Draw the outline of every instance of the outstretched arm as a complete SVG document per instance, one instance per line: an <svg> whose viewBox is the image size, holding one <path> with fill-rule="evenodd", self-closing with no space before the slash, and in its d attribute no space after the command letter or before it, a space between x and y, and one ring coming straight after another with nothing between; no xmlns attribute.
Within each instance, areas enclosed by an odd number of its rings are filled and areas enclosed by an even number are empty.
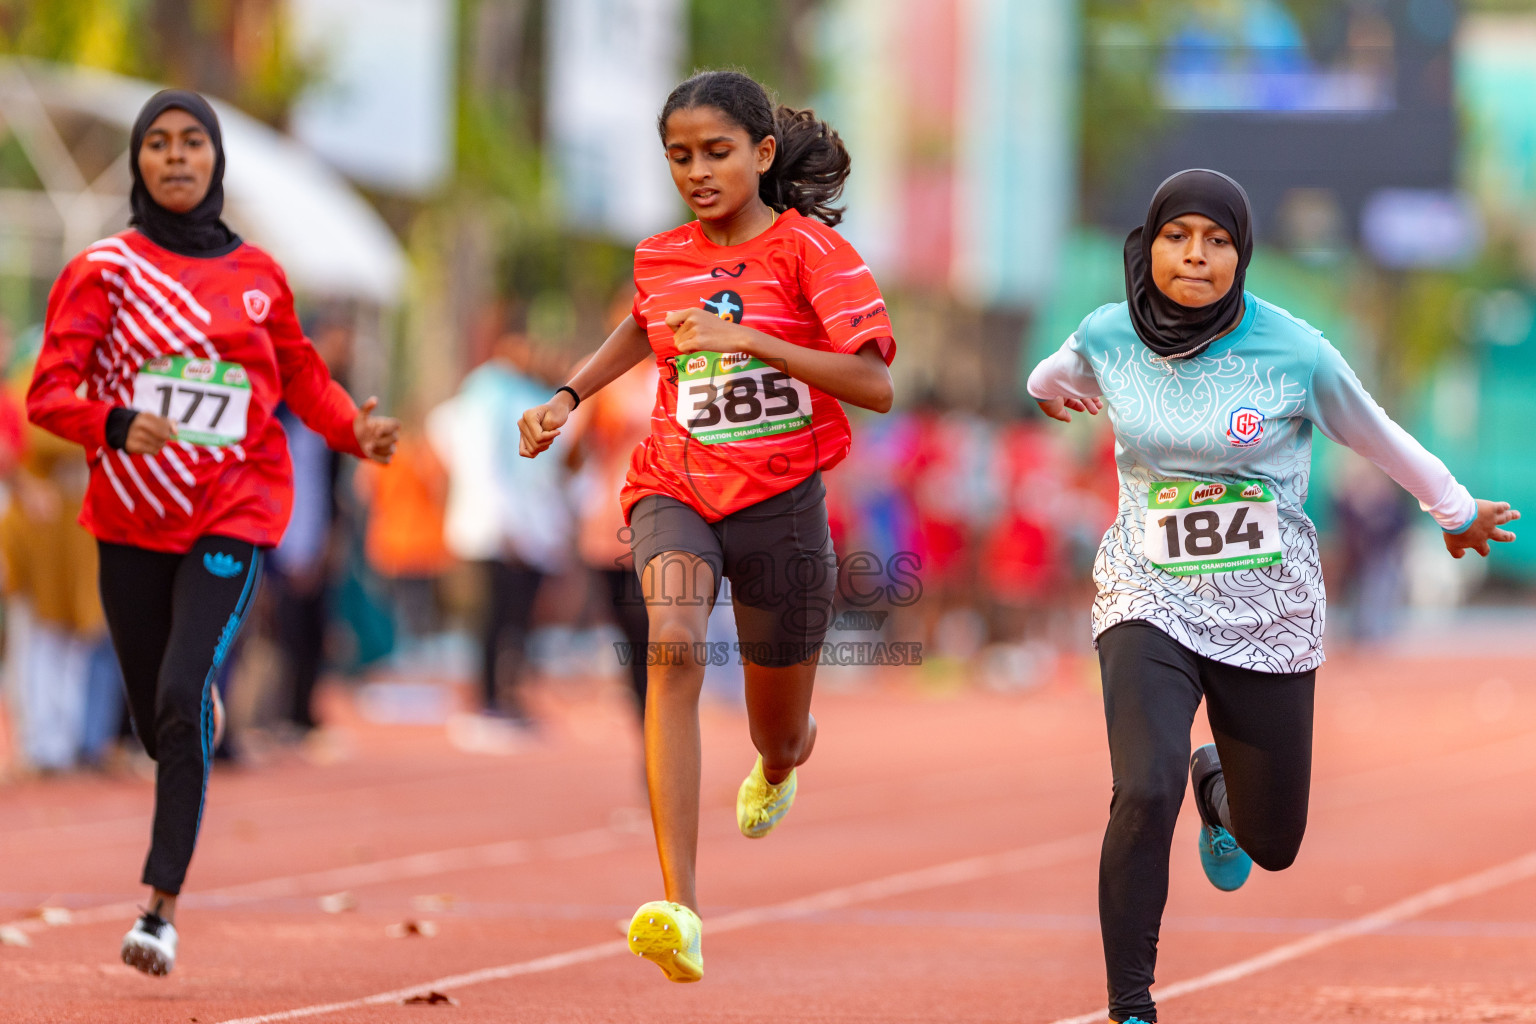
<svg viewBox="0 0 1536 1024"><path fill-rule="evenodd" d="M1325 340L1320 339L1321 348L1312 375L1307 401L1307 415L1326 436L1368 458L1419 501L1421 508L1433 516L1444 532L1445 543L1452 556L1460 559L1469 548L1487 557L1490 541L1509 542L1516 536L1502 526L1520 517L1507 503L1475 499L1442 462L1385 413L1365 389L1339 353Z"/></svg>
<svg viewBox="0 0 1536 1024"><path fill-rule="evenodd" d="M653 354L645 331L632 315L625 318L590 359L577 371L568 384L584 401L632 368L642 359ZM531 459L545 450L559 435L576 404L568 393L559 390L548 402L524 412L519 422L520 454Z"/></svg>
<svg viewBox="0 0 1536 1024"><path fill-rule="evenodd" d="M1055 352L1040 362L1031 373L1027 385L1027 390L1047 416L1065 422L1071 422L1070 410L1096 415L1103 405L1098 384L1085 359L1075 346L1076 337L1075 333Z"/></svg>
<svg viewBox="0 0 1536 1024"><path fill-rule="evenodd" d="M280 268L274 267L280 286L266 321L278 366L283 400L305 425L321 436L332 450L388 465L398 440L399 421L372 414L379 400L370 397L360 410L345 389L331 377L328 367L305 336L295 311L292 293Z"/></svg>

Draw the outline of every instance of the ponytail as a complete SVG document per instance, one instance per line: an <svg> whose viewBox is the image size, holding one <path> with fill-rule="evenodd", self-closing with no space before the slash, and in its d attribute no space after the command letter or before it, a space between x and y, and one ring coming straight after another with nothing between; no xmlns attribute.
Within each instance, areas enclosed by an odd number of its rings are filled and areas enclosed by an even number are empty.
<svg viewBox="0 0 1536 1024"><path fill-rule="evenodd" d="M837 205L852 162L837 132L808 109L797 110L781 105L775 109L765 88L750 76L736 71L703 71L693 76L671 92L658 119L658 131L664 142L667 120L675 111L712 106L748 133L754 145L770 135L776 137L776 153L772 165L760 178L759 195L768 206L779 213L791 208L808 217L817 217L830 226L838 225L845 209Z"/></svg>
<svg viewBox="0 0 1536 1024"><path fill-rule="evenodd" d="M803 215L817 217L831 227L843 220L844 208L833 205L840 197L851 167L851 159L837 132L808 109L797 110L779 105L774 118L777 153L773 164L760 180L760 194L766 203L777 211L793 208Z"/></svg>

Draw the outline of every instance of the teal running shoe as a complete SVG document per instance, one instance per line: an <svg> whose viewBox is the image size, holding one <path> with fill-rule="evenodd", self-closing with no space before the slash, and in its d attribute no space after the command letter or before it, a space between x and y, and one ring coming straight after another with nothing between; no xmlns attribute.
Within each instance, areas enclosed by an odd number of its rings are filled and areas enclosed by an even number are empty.
<svg viewBox="0 0 1536 1024"><path fill-rule="evenodd" d="M1235 891L1247 881L1252 869L1252 860L1240 847L1232 835L1220 822L1213 808L1208 806L1204 795L1210 779L1222 771L1215 745L1207 744L1194 751L1190 765L1190 775L1202 824L1198 841L1201 864L1208 879L1215 888L1224 891Z"/></svg>
<svg viewBox="0 0 1536 1024"><path fill-rule="evenodd" d="M1252 860L1238 845L1234 837L1223 827L1202 826L1199 838L1199 849L1202 866L1209 881L1218 889L1224 891L1233 891L1241 887L1248 879L1252 866Z"/></svg>

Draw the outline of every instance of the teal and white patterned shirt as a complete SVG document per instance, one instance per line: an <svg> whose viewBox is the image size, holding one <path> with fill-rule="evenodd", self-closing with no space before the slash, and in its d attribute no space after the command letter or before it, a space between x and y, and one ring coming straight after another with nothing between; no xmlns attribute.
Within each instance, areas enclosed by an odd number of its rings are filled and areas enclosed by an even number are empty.
<svg viewBox="0 0 1536 1024"><path fill-rule="evenodd" d="M1241 325L1193 358L1162 359L1146 348L1134 331L1125 303L1105 305L1088 316L1070 338L1031 372L1027 389L1035 399L1102 397L1115 435L1120 488L1117 518L1103 538L1093 571L1097 594L1092 616L1094 637L1122 621L1144 620L1160 628L1188 649L1222 663L1268 672L1303 672L1321 665L1325 599L1315 528L1303 509L1309 485L1312 427L1374 462L1419 501L1444 529L1459 533L1476 517L1476 502L1445 466L1381 410L1336 349L1315 328L1247 292ZM1255 503L1233 518L1239 496ZM1277 523L1278 539L1260 528Z"/></svg>

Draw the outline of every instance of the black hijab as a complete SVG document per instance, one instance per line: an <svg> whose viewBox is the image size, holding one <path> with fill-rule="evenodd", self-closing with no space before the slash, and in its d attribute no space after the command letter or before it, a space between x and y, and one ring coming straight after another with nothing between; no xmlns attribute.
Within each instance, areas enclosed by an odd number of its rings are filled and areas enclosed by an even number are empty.
<svg viewBox="0 0 1536 1024"><path fill-rule="evenodd" d="M130 166L132 181L130 223L156 244L184 256L208 258L225 255L239 246L242 240L221 221L225 159L219 122L210 104L195 92L169 89L158 92L147 101L133 125L130 140ZM138 161L140 150L150 126L165 111L172 108L186 111L203 126L215 151L215 162L207 194L193 210L178 214L167 210L152 199L141 174Z"/></svg>
<svg viewBox="0 0 1536 1024"><path fill-rule="evenodd" d="M1162 182L1151 201L1144 226L1131 231L1124 248L1126 289L1130 315L1138 337L1157 355L1165 357L1189 357L1201 352L1234 321L1242 307L1245 276L1252 254L1253 245L1251 212L1247 194L1235 180L1215 170L1193 169L1178 172ZM1202 214L1229 232L1240 254L1237 269L1228 293L1208 306L1188 307L1175 302L1158 289L1152 277L1150 247L1159 230L1169 221L1188 213Z"/></svg>

